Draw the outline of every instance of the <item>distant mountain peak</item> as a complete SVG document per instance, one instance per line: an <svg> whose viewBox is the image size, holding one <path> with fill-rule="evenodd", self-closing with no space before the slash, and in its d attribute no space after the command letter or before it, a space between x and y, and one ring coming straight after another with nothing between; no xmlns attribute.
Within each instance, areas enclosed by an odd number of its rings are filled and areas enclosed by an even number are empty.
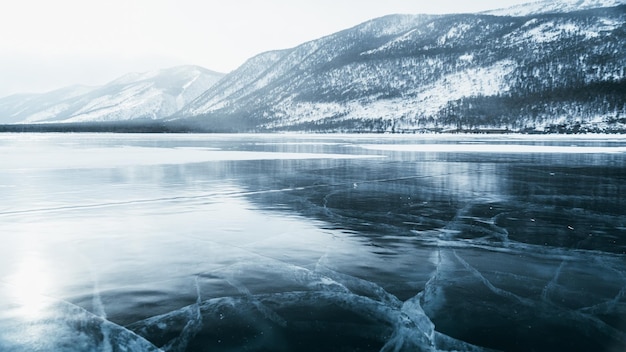
<svg viewBox="0 0 626 352"><path fill-rule="evenodd" d="M608 7L613 7L626 4L626 0L545 0L539 1L530 2L518 5L512 7L499 9L483 12L483 14L487 14L501 16L525 16L552 13L563 13L590 9Z"/></svg>

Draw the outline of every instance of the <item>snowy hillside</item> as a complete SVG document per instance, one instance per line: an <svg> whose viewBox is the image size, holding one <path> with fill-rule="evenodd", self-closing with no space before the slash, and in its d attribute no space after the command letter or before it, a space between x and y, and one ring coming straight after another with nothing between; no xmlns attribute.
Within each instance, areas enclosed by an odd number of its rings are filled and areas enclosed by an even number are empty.
<svg viewBox="0 0 626 352"><path fill-rule="evenodd" d="M0 123L81 122L106 121L121 121L137 119L160 119L171 115L196 98L219 80L224 75L196 66L182 66L153 72L128 74L101 87L70 87L43 94L15 95L0 99Z"/></svg>
<svg viewBox="0 0 626 352"><path fill-rule="evenodd" d="M178 119L207 130L237 130L397 131L484 128L549 131L553 129L617 130L626 128L626 5L572 12L515 17L474 14L430 16L393 15L373 20L353 28L284 51L262 54L249 61L174 116ZM586 8L590 1L578 1L578 5Z"/></svg>
<svg viewBox="0 0 626 352"><path fill-rule="evenodd" d="M195 115L206 113L210 108L215 109L220 107L220 103L225 99L234 95L241 95L259 88L261 84L257 80L264 75L267 70L286 55L289 51L286 50L282 51L273 51L260 54L250 59L238 69L227 76L219 82L209 91L205 93L183 110L182 114Z"/></svg>

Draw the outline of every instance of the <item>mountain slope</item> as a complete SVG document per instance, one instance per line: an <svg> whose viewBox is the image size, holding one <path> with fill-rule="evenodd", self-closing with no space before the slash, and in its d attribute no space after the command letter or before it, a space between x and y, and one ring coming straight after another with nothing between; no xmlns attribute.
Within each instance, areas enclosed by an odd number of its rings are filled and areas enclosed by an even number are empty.
<svg viewBox="0 0 626 352"><path fill-rule="evenodd" d="M197 97L218 81L224 75L196 66L181 66L153 72L128 74L100 87L70 87L43 94L15 95L0 99L0 122L6 123L79 122L108 121L121 121L137 119L161 119L174 113Z"/></svg>
<svg viewBox="0 0 626 352"><path fill-rule="evenodd" d="M626 5L563 13L551 13L517 17L474 14L431 16L394 15L373 20L353 28L281 52L263 54L243 65L174 116L209 130L259 130L378 131L459 128L475 128L548 129L558 125L597 127L602 129L623 128L626 109L624 98L626 55Z"/></svg>

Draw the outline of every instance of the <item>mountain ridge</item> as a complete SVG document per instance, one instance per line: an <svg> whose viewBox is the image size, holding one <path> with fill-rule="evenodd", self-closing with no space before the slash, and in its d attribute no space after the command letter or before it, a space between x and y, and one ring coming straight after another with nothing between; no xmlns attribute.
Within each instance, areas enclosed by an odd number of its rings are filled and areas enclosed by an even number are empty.
<svg viewBox="0 0 626 352"><path fill-rule="evenodd" d="M248 84L246 90L236 90L218 100L207 100L202 97L217 95L215 86L174 116L213 130L252 130L265 131L288 130L331 131L406 131L460 128L496 128L545 130L562 124L600 126L603 130L614 127L623 128L620 116L626 113L619 95L624 88L624 68L626 64L626 6L516 17L481 14L433 15L394 15L372 20L357 26L285 51L270 66L256 72L255 84ZM240 71L252 69L245 64L224 79L234 79ZM582 97L585 87L599 88L590 97ZM494 107L493 113L478 110L481 105ZM537 105L525 100L535 95ZM557 93L566 95L572 93L567 97L550 97Z"/></svg>
<svg viewBox="0 0 626 352"><path fill-rule="evenodd" d="M190 102L225 75L194 65L187 65L141 73L128 73L102 86L97 87L71 86L45 93L14 95L0 99L0 122L9 123L35 123L105 121L120 121L138 119L161 119L171 115Z"/></svg>

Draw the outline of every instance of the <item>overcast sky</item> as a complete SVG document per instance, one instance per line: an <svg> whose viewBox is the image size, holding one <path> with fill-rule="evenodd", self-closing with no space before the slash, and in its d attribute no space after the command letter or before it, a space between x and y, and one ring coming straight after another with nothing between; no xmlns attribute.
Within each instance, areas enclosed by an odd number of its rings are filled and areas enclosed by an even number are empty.
<svg viewBox="0 0 626 352"><path fill-rule="evenodd" d="M184 64L193 64L226 73L235 69L251 56L268 50L288 48L353 26L373 18L395 13L447 13L476 12L519 4L528 0L313 0L99 0L9 0L0 2L0 97L21 92L42 92L73 84L100 85L129 72L142 72Z"/></svg>

